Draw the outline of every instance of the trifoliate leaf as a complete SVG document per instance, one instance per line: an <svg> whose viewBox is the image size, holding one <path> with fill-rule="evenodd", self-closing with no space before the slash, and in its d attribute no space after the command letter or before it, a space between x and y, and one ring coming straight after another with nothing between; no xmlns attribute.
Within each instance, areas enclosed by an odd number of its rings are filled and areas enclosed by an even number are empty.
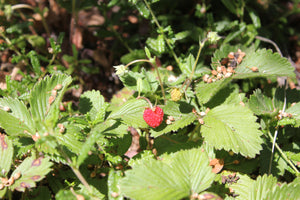
<svg viewBox="0 0 300 200"><path fill-rule="evenodd" d="M122 179L120 183L122 193L127 197L139 200L156 199L174 200L188 197L192 194L201 192L208 188L214 180L215 174L212 173L207 154L199 149L194 149L190 150L182 151L173 154L171 161L166 162L158 160L150 159L144 162L134 165L132 170L127 171L125 178Z"/></svg>
<svg viewBox="0 0 300 200"><path fill-rule="evenodd" d="M262 149L261 145L263 142L261 138L262 132L258 130L260 125L256 123L256 118L253 114L248 108L238 105L221 105L212 109L211 109L203 119L205 124L201 127L201 131L206 141L217 149L224 149L228 151L231 150L235 153L239 153L243 155L243 156L254 157Z"/></svg>
<svg viewBox="0 0 300 200"><path fill-rule="evenodd" d="M20 166L18 166L12 174L11 176L14 177L18 174L20 175L20 178L16 179L15 177L15 181L14 184L10 186L10 190L15 190L23 192L28 188L32 188L36 186L36 182L40 181L41 180L50 172L52 164L49 160L49 158L46 158L40 157L36 159L33 157L28 157L22 162Z"/></svg>
<svg viewBox="0 0 300 200"><path fill-rule="evenodd" d="M12 141L5 135L0 133L0 170L1 177L5 177L9 171L10 170L13 156L13 152L14 152Z"/></svg>
<svg viewBox="0 0 300 200"><path fill-rule="evenodd" d="M257 115L270 115L274 112L274 108L273 104L272 99L262 94L261 90L260 89L256 89L258 90L254 91L253 95L250 96L249 104L249 108Z"/></svg>
<svg viewBox="0 0 300 200"><path fill-rule="evenodd" d="M143 113L146 107L150 107L149 106L145 100L137 99L133 99L128 101L127 102L115 110L108 116L108 119L114 119L119 120L129 126L131 126L135 128L147 128L148 126L144 120L143 117Z"/></svg>
<svg viewBox="0 0 300 200"><path fill-rule="evenodd" d="M163 108L165 116L164 118L172 117L172 120L170 120L170 124L164 123L162 123L159 127L150 130L151 136L156 137L157 137L165 133L168 133L172 131L176 131L181 128L185 127L195 121L196 119L195 115L192 112L193 107L190 105L184 102L178 102L168 101L166 105Z"/></svg>
<svg viewBox="0 0 300 200"><path fill-rule="evenodd" d="M100 93L99 91L91 90L93 91L88 91L83 94L80 96L79 107L79 111L87 116L88 119L94 124L99 123L97 122L102 122L104 119L107 107L108 107L108 103L106 103L104 98Z"/></svg>
<svg viewBox="0 0 300 200"><path fill-rule="evenodd" d="M241 64L236 69L236 74L232 77L235 79L240 79L256 77L282 76L295 77L294 68L291 64L286 58L282 57L277 53L273 53L272 50L261 49L251 53L246 54L246 55ZM250 69L253 67L257 67L259 71L255 72L254 72Z"/></svg>

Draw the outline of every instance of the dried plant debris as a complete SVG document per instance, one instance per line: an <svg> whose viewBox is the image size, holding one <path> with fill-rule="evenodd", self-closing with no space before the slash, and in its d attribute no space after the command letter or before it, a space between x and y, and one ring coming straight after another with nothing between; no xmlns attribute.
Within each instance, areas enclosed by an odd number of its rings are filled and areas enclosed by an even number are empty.
<svg viewBox="0 0 300 200"><path fill-rule="evenodd" d="M203 76L203 81L207 83L210 83L215 82L222 79L231 77L235 72L235 70L234 70L237 66L237 65L241 63L246 54L239 49L238 50L237 52L230 52L227 57L228 58L223 58L220 63L220 64L221 65L216 67L218 68L211 70L211 75L207 74Z"/></svg>

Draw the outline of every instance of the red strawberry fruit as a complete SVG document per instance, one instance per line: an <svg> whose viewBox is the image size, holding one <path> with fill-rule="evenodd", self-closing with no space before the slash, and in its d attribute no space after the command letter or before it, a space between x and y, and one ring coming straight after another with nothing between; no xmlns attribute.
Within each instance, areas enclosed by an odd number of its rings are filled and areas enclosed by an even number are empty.
<svg viewBox="0 0 300 200"><path fill-rule="evenodd" d="M162 123L163 119L164 112L163 111L159 106L156 106L152 108L146 108L143 114L143 117L146 122L150 127L155 128L159 126Z"/></svg>

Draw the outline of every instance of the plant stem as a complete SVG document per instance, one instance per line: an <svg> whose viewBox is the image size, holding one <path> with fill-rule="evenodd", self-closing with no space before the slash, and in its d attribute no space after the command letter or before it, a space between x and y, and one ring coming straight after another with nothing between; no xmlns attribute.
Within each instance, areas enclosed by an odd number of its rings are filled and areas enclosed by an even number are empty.
<svg viewBox="0 0 300 200"><path fill-rule="evenodd" d="M279 144L275 143L275 146L280 153L281 155L291 167L298 175L299 173L298 169L294 166L294 165L288 158L286 155L281 149L278 145ZM268 134L271 139L272 142L274 139L270 132L268 130ZM269 173L270 175L270 170Z"/></svg>
<svg viewBox="0 0 300 200"><path fill-rule="evenodd" d="M63 157L65 157L65 158L67 161L70 167L74 173L80 181L87 189L91 194L92 190L88 183L83 176L77 167L75 167L72 161L60 146L58 143L58 149Z"/></svg>
<svg viewBox="0 0 300 200"><path fill-rule="evenodd" d="M194 75L197 64L198 61L202 50L204 46L206 41L207 41L207 38L206 38L201 42L200 43L200 44L196 59L193 66L192 71L188 79L183 83L182 87L182 89L185 83L186 85L185 92L191 83Z"/></svg>
<svg viewBox="0 0 300 200"><path fill-rule="evenodd" d="M281 55L281 58L283 56L277 44L273 41L267 38L260 36L256 36L255 38L268 43L272 44L275 48L277 52Z"/></svg>
<svg viewBox="0 0 300 200"><path fill-rule="evenodd" d="M269 169L268 173L270 174L271 173L272 163L273 158L274 154L274 148L276 147L274 147L276 143L276 139L278 134L278 128L276 130L274 133L274 137L272 143L272 149L270 161L269 165ZM286 90L287 82L285 79L284 95L284 102L282 110L282 114L283 113L285 112L287 100L286 95ZM277 127L278 127L278 125L277 123Z"/></svg>
<svg viewBox="0 0 300 200"><path fill-rule="evenodd" d="M144 2L146 5L153 19L153 20L159 29L170 50L178 66L180 66L181 65L179 60L177 56L172 48L172 47L169 41L168 40L168 39L163 32L163 30L158 21L151 8L147 1L148 0L144 0Z"/></svg>

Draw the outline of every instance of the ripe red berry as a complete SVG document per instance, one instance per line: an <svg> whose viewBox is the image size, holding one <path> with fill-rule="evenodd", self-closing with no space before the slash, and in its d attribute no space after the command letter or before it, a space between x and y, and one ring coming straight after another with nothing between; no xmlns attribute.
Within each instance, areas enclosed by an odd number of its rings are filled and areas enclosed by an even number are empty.
<svg viewBox="0 0 300 200"><path fill-rule="evenodd" d="M152 108L146 108L144 112L143 117L146 122L150 127L155 128L159 126L162 123L163 119L164 112L163 111L159 106L157 106Z"/></svg>

